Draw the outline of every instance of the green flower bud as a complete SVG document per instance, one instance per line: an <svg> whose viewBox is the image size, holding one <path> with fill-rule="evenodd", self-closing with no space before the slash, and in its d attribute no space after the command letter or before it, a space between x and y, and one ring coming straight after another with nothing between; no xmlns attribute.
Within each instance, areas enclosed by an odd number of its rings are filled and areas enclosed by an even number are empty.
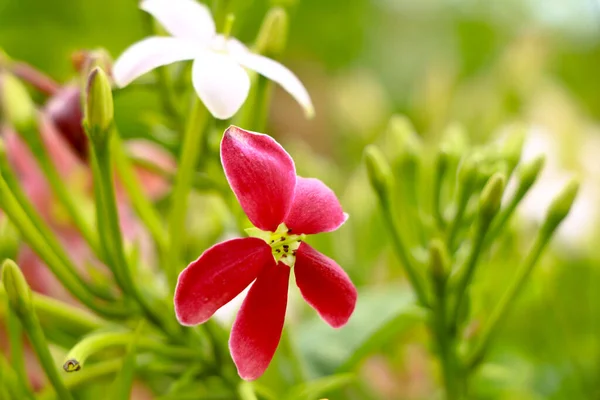
<svg viewBox="0 0 600 400"><path fill-rule="evenodd" d="M465 157L464 156L461 162L458 169L458 184L468 192L470 192L472 185L477 181L479 170L480 157L476 153Z"/></svg>
<svg viewBox="0 0 600 400"><path fill-rule="evenodd" d="M539 155L534 159L527 163L520 166L517 172L517 175L519 183L519 191L524 192L528 191L537 179L545 163L545 155Z"/></svg>
<svg viewBox="0 0 600 400"><path fill-rule="evenodd" d="M114 113L111 86L106 73L100 68L96 66L89 75L86 87L86 95L84 111L84 124L89 137L92 142L96 147L103 148L107 145L113 122Z"/></svg>
<svg viewBox="0 0 600 400"><path fill-rule="evenodd" d="M436 284L443 284L447 278L450 268L450 259L445 245L441 239L433 239L430 243L429 249L430 259L430 273L432 278Z"/></svg>
<svg viewBox="0 0 600 400"><path fill-rule="evenodd" d="M23 275L19 267L11 260L6 260L2 266L2 282L6 292L10 307L18 313L22 315L33 311L32 300L32 292Z"/></svg>
<svg viewBox="0 0 600 400"><path fill-rule="evenodd" d="M419 162L423 151L423 147L421 139L416 133L411 123L405 116L395 115L390 120L387 130L392 153L400 164L408 163L413 165Z"/></svg>
<svg viewBox="0 0 600 400"><path fill-rule="evenodd" d="M573 204L579 189L580 184L577 179L572 179L551 203L547 212L546 217L541 230L550 235L564 219L568 214Z"/></svg>
<svg viewBox="0 0 600 400"><path fill-rule="evenodd" d="M450 162L458 162L462 156L469 147L469 139L466 130L461 125L455 124L451 124L444 132L440 146L440 152L444 153Z"/></svg>
<svg viewBox="0 0 600 400"><path fill-rule="evenodd" d="M6 216L0 216L0 260L9 259L15 259L17 256L20 243L20 238L18 230L16 228Z"/></svg>
<svg viewBox="0 0 600 400"><path fill-rule="evenodd" d="M500 173L495 173L488 181L482 191L479 202L479 213L482 223L489 224L500 208L502 198L506 182L506 179L504 175Z"/></svg>
<svg viewBox="0 0 600 400"><path fill-rule="evenodd" d="M284 9L280 7L273 7L267 13L260 28L256 41L255 47L255 51L260 54L270 57L276 57L282 53L286 45L289 26L289 20L288 15Z"/></svg>
<svg viewBox="0 0 600 400"><path fill-rule="evenodd" d="M508 164L509 171L512 171L520 161L521 156L526 136L526 131L525 127L519 125L513 128L508 136L504 142L502 146L501 152L503 157Z"/></svg>
<svg viewBox="0 0 600 400"><path fill-rule="evenodd" d="M36 108L30 96L22 82L14 76L6 72L0 72L0 106L2 119L5 119L17 132L27 132L36 122Z"/></svg>
<svg viewBox="0 0 600 400"><path fill-rule="evenodd" d="M364 152L366 165L369 178L371 184L380 197L382 199L387 200L389 195L392 182L392 173L389 164L380 149L374 145L370 145L366 147Z"/></svg>

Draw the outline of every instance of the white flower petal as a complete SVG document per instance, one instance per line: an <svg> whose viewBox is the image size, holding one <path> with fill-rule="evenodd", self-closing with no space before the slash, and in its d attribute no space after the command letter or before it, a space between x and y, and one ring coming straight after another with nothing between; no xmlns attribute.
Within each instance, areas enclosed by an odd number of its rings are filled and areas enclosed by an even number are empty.
<svg viewBox="0 0 600 400"><path fill-rule="evenodd" d="M143 0L140 5L141 9L149 13L160 22L163 27L173 36L204 42L209 41L215 34L216 30L215 25L209 10L204 4L201 4L194 0Z"/></svg>
<svg viewBox="0 0 600 400"><path fill-rule="evenodd" d="M198 58L194 61L192 73L192 79L194 87L198 95L212 115L219 119L227 119L233 116L239 109L246 99L249 91L250 84L250 80L246 71L229 56L224 54L206 51Z"/></svg>
<svg viewBox="0 0 600 400"><path fill-rule="evenodd" d="M113 76L117 85L121 87L125 86L138 77L157 67L180 61L193 59L198 56L199 50L194 46L184 40L168 37L149 37L134 44L124 51L114 64L113 69Z"/></svg>
<svg viewBox="0 0 600 400"><path fill-rule="evenodd" d="M296 100L304 109L306 116L309 118L314 115L314 109L309 94L299 79L291 71L281 64L271 59L248 51L244 52L237 50L231 53L240 64L245 67L255 71L264 76L276 82L284 88L289 94L293 96ZM239 44L234 42L230 45L236 49L239 49Z"/></svg>

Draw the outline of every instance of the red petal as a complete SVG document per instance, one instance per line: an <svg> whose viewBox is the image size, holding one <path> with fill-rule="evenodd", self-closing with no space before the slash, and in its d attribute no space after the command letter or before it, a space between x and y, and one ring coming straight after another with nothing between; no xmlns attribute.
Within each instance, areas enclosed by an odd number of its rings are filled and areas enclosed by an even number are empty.
<svg viewBox="0 0 600 400"><path fill-rule="evenodd" d="M270 264L275 264L271 249L263 240L256 238L244 238L230 240L216 245L208 249L195 261L190 264L179 276L174 298L175 312L180 323L184 325L195 325L207 321L216 311L235 297L253 281L260 273L266 267Z"/></svg>
<svg viewBox="0 0 600 400"><path fill-rule="evenodd" d="M347 215L343 211L341 206L336 196L332 190L319 180L314 178L309 178L297 177L294 199L289 213L285 219L286 226L291 229L294 234L313 234L334 231L345 222Z"/></svg>
<svg viewBox="0 0 600 400"><path fill-rule="evenodd" d="M297 251L294 271L297 284L304 298L319 314L328 324L335 328L341 327L347 322L354 310L357 298L357 293L356 289L346 273L336 262L322 254L303 242Z"/></svg>
<svg viewBox="0 0 600 400"><path fill-rule="evenodd" d="M221 144L221 158L227 179L243 209L252 223L261 230L274 231L283 220L290 208L294 194L295 184L295 167L293 161L287 152L273 139L267 135L246 131L232 125L225 131Z"/></svg>
<svg viewBox="0 0 600 400"><path fill-rule="evenodd" d="M290 269L287 265L280 263L265 268L251 288L234 322L229 343L230 351L240 377L246 380L254 380L261 376L267 368L273 357L281 337L285 317Z"/></svg>

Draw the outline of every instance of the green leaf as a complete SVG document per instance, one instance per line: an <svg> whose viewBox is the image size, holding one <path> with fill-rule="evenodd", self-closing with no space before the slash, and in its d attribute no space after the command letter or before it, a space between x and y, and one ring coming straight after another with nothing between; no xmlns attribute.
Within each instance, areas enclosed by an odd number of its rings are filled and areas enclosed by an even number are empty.
<svg viewBox="0 0 600 400"><path fill-rule="evenodd" d="M294 386L283 399L286 400L312 400L318 398L327 393L336 390L350 383L354 378L354 374L339 374L337 375L329 376Z"/></svg>
<svg viewBox="0 0 600 400"><path fill-rule="evenodd" d="M423 319L424 311L414 304L414 298L408 287L396 285L387 285L359 293L357 306L350 320L344 328L334 330L317 317L306 322L300 326L296 335L298 339L298 349L305 360L310 374L314 376L322 376L342 371L350 371L367 356L383 346L402 332L408 330Z"/></svg>

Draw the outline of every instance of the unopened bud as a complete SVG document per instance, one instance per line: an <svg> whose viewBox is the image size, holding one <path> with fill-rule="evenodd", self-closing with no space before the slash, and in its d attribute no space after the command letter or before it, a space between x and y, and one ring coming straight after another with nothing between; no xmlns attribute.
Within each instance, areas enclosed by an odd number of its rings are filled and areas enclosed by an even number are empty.
<svg viewBox="0 0 600 400"><path fill-rule="evenodd" d="M458 184L466 190L469 191L476 182L477 180L479 171L478 169L480 158L475 154L463 157L463 158L458 168Z"/></svg>
<svg viewBox="0 0 600 400"><path fill-rule="evenodd" d="M519 190L522 192L527 192L536 181L545 163L545 155L540 155L527 163L520 166L517 172L517 175L519 183Z"/></svg>
<svg viewBox="0 0 600 400"><path fill-rule="evenodd" d="M2 118L6 120L16 131L21 132L29 131L36 122L36 111L35 106L30 96L22 82L13 75L6 72L0 72L0 105Z"/></svg>
<svg viewBox="0 0 600 400"><path fill-rule="evenodd" d="M468 134L462 126L458 124L451 124L445 131L441 140L440 148L440 152L445 154L449 161L457 163L469 147L469 141Z"/></svg>
<svg viewBox="0 0 600 400"><path fill-rule="evenodd" d="M526 135L526 129L522 126L517 126L512 129L502 146L501 152L504 159L508 165L509 171L512 171L520 161Z"/></svg>
<svg viewBox="0 0 600 400"><path fill-rule="evenodd" d="M61 135L69 144L76 154L83 160L87 160L88 142L82 123L83 116L81 105L81 91L78 85L68 85L61 88L50 99L46 105L45 110L50 119Z"/></svg>
<svg viewBox="0 0 600 400"><path fill-rule="evenodd" d="M489 224L500 208L502 198L504 191L506 180L505 176L500 173L495 173L488 181L482 191L479 202L479 213L482 223Z"/></svg>
<svg viewBox="0 0 600 400"><path fill-rule="evenodd" d="M11 259L16 259L18 253L20 241L19 233L15 226L11 222L6 216L0 216L0 260Z"/></svg>
<svg viewBox="0 0 600 400"><path fill-rule="evenodd" d="M407 118L399 115L394 115L390 121L387 130L391 148L390 150L400 164L414 164L418 163L422 155L423 147L421 139L416 133L413 126Z"/></svg>
<svg viewBox="0 0 600 400"><path fill-rule="evenodd" d="M2 266L2 283L5 289L10 306L15 311L20 314L30 312L32 311L32 292L23 275L19 267L11 260L6 260Z"/></svg>
<svg viewBox="0 0 600 400"><path fill-rule="evenodd" d="M573 204L580 186L578 179L572 179L563 189L552 202L549 207L545 220L542 227L542 231L550 235L564 219L568 214Z"/></svg>
<svg viewBox="0 0 600 400"><path fill-rule="evenodd" d="M432 277L437 284L442 284L447 279L450 268L450 258L447 251L445 244L439 239L433 239L430 244L429 248L430 260L430 272Z"/></svg>
<svg viewBox="0 0 600 400"><path fill-rule="evenodd" d="M373 187L380 197L382 199L387 200L389 195L392 179L392 173L389 164L380 149L374 145L370 145L366 147L364 152L365 156L365 161L370 182Z"/></svg>
<svg viewBox="0 0 600 400"><path fill-rule="evenodd" d="M267 13L260 28L256 41L255 47L255 51L260 54L270 57L276 57L282 53L286 45L289 26L289 20L287 12L281 7L273 7Z"/></svg>
<svg viewBox="0 0 600 400"><path fill-rule="evenodd" d="M101 68L97 67L91 71L86 85L85 118L85 124L90 139L96 147L103 148L107 145L113 122L114 111L112 93L110 84L106 74Z"/></svg>

